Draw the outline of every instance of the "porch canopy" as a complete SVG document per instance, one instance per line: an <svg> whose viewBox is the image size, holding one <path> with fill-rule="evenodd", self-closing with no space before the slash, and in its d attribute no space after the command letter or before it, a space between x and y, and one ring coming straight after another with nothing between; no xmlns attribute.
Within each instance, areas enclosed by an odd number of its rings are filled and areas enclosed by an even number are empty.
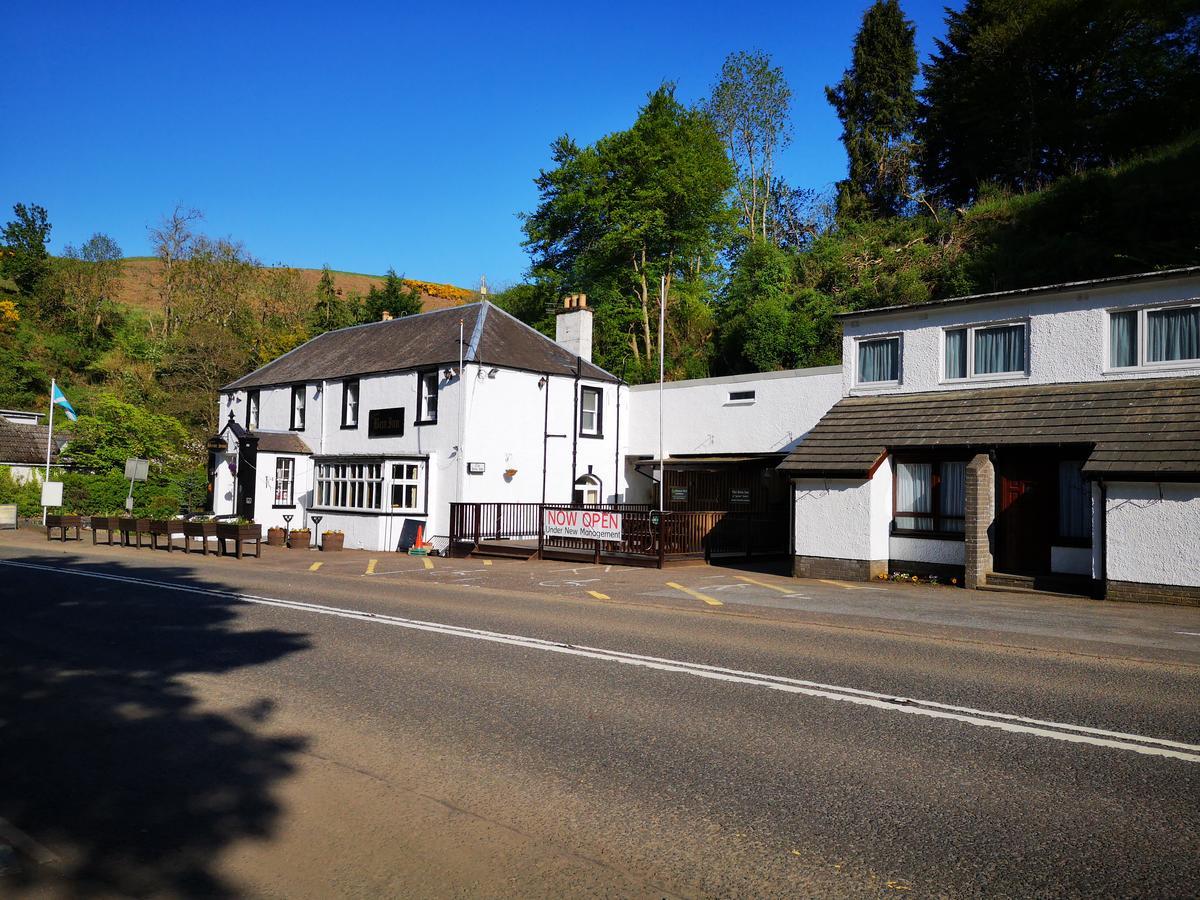
<svg viewBox="0 0 1200 900"><path fill-rule="evenodd" d="M940 448L985 451L997 447L1076 446L1088 452L1082 471L1090 478L1191 481L1200 480L1200 376L1064 384L1034 385L842 398L780 465L779 469L791 477L868 478L890 451Z"/></svg>

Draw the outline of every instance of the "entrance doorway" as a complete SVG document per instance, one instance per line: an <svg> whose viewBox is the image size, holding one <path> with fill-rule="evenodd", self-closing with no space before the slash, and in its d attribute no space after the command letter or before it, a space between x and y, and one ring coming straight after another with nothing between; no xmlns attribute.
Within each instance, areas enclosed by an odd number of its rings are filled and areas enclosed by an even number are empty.
<svg viewBox="0 0 1200 900"><path fill-rule="evenodd" d="M1051 570L1051 548L1057 524L1057 462L1026 456L999 459L997 466L997 497L995 569L1000 572L1025 575L1048 574Z"/></svg>
<svg viewBox="0 0 1200 900"><path fill-rule="evenodd" d="M574 484L573 499L573 505L595 505L601 503L601 494L602 486L599 478L591 474L587 474L577 479Z"/></svg>

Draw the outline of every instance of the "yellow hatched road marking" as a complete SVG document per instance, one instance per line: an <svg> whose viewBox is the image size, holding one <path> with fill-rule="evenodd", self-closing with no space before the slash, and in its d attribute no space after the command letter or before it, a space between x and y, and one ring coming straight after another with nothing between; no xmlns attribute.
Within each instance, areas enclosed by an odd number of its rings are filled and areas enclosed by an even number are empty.
<svg viewBox="0 0 1200 900"><path fill-rule="evenodd" d="M433 569L434 567L432 560L427 557L423 558L424 568L427 569Z"/></svg>
<svg viewBox="0 0 1200 900"><path fill-rule="evenodd" d="M315 562L309 567L309 571L314 572L318 571L323 564L322 562Z"/></svg>
<svg viewBox="0 0 1200 900"><path fill-rule="evenodd" d="M370 575L374 574L378 561L377 559L370 559L365 574Z"/></svg>
<svg viewBox="0 0 1200 900"><path fill-rule="evenodd" d="M791 594L796 593L792 587L784 587L755 579L750 577L738 575L735 578L746 582L778 591L782 593Z"/></svg>
<svg viewBox="0 0 1200 900"><path fill-rule="evenodd" d="M492 565L492 561L490 560L483 560L483 565L486 566L490 566Z"/></svg>
<svg viewBox="0 0 1200 900"><path fill-rule="evenodd" d="M590 590L586 592L596 599L601 600L607 600L611 597L600 592Z"/></svg>
<svg viewBox="0 0 1200 900"><path fill-rule="evenodd" d="M720 606L724 604L715 598L683 586L674 582L666 582L667 586L680 591L713 606Z"/></svg>

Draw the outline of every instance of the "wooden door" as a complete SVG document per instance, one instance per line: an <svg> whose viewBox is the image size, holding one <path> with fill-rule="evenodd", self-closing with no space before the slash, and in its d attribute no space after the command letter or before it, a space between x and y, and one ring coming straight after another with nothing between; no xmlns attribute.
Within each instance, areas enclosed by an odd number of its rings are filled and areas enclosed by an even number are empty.
<svg viewBox="0 0 1200 900"><path fill-rule="evenodd" d="M997 508L997 549L995 567L997 571L1029 575L1044 574L1050 571L1050 551L1055 511L1054 501L1056 483L1048 466L1038 462L1013 461L999 465Z"/></svg>

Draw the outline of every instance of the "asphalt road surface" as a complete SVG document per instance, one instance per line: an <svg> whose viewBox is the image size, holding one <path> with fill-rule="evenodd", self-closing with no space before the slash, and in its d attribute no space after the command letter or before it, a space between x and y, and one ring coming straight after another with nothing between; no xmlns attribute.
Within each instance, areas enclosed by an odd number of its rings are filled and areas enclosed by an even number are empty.
<svg viewBox="0 0 1200 900"><path fill-rule="evenodd" d="M622 602L593 596L324 573L319 578L253 560L187 560L148 551L61 551L0 544L0 850L0 895L59 896L1122 896L1186 897L1200 891L1200 653L1119 644L1017 640L1005 632L907 625L791 609Z"/></svg>

